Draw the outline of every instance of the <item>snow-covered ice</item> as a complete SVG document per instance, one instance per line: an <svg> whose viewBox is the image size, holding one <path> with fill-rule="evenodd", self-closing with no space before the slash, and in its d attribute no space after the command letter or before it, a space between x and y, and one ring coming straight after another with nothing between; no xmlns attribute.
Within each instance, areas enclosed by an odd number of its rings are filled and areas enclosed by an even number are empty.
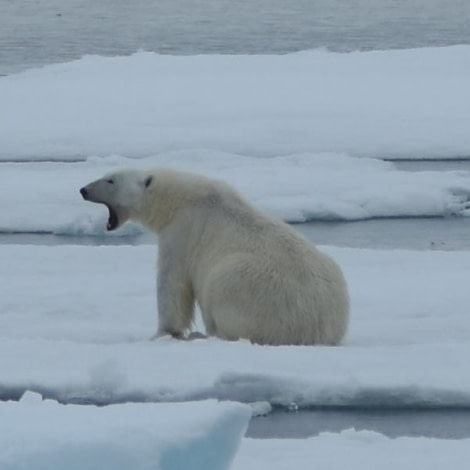
<svg viewBox="0 0 470 470"><path fill-rule="evenodd" d="M20 402L0 402L0 469L5 470L51 470L56 469L79 470L151 470L170 470L193 469L221 470L229 468L247 426L252 411L246 405L210 401L179 404L126 404L97 408L93 406L61 405L51 400L42 401L41 397L28 391Z"/></svg>
<svg viewBox="0 0 470 470"><path fill-rule="evenodd" d="M94 158L78 163L14 163L2 164L0 174L0 232L46 232L60 234L103 235L106 231L107 210L103 207L85 203L79 193L79 188L107 172L126 167L144 167L161 166L197 172L229 182L257 206L282 219L292 222L303 222L309 220L356 220L380 217L411 217L465 215L468 211L470 195L470 173L462 171L436 172L415 172L398 171L392 163L366 158L359 159L340 154L307 154L263 159L207 150L190 150L165 154L136 161L120 157ZM128 223L113 236L138 233L140 229Z"/></svg>
<svg viewBox="0 0 470 470"><path fill-rule="evenodd" d="M31 394L21 403L0 403L0 426L9 430L0 434L0 461L2 470L53 468L72 468L78 451L89 468L147 468L148 461L157 462L161 452L187 459L193 450L202 460L216 447L219 466L207 464L204 468L226 468L237 447L248 412L211 403L148 403L213 399L257 402L255 410L269 409L268 405L299 406L470 406L470 386L468 366L470 332L468 274L470 267L470 252L417 252L402 250L375 250L323 247L342 264L351 287L352 321L348 337L341 347L274 347L253 345L245 341L229 342L212 339L184 342L166 338L154 342L147 340L156 327L154 276L155 249L152 245L91 247L83 246L38 247L40 246L0 246L0 256L5 274L0 285L0 398L18 400L27 389L66 402L103 404L133 402L106 407L60 405L51 401L40 402ZM365 468L442 468L445 464L458 468L458 464L468 460L469 442L411 438L389 439L376 433L348 431L300 440L244 440L231 469L311 468L313 460L319 468L335 468L347 462ZM178 468L163 463L160 468Z"/></svg>
<svg viewBox="0 0 470 470"><path fill-rule="evenodd" d="M178 401L213 398L250 402L266 401L274 405L323 406L470 406L470 385L468 366L470 330L468 276L470 269L470 252L416 252L401 250L380 251L329 247L325 249L342 265L350 285L352 304L351 327L345 342L341 347L279 347L257 346L245 341L229 342L213 339L183 342L167 338L149 341L157 326L154 277L155 249L152 245L95 247L73 246L40 247L0 245L0 258L9 271L0 284L0 397L18 399L25 390L32 390L62 401L82 403L94 402L103 404L127 401ZM203 329L199 320L195 328Z"/></svg>
<svg viewBox="0 0 470 470"><path fill-rule="evenodd" d="M165 56L141 51L128 57L108 57L88 56L72 62L48 66L0 78L0 158L4 160L31 159L82 159L92 155L104 156L114 154L130 157L140 157L187 149L206 148L249 156L273 156L312 152L346 153L356 156L407 158L450 158L470 155L470 116L468 105L470 98L470 46L404 50L339 53L317 50L274 56L233 56L229 55Z"/></svg>
<svg viewBox="0 0 470 470"><path fill-rule="evenodd" d="M30 394L20 403L0 403L0 467L7 470L73 467L78 451L87 468L175 468L170 457L159 466L148 467L149 461L158 462L161 455L207 459L215 448L217 452L203 468L226 468L238 444L249 414L244 409L212 403L168 403L214 398L257 403L255 410L269 410L269 405L296 406L470 406L470 384L468 373L470 326L467 275L470 269L470 252L417 252L402 250L375 250L323 247L341 263L351 287L352 321L348 337L341 347L272 347L208 339L187 342L164 338L154 342L147 340L156 327L154 276L155 248L151 246L46 246L0 246L0 258L7 269L0 285L0 398L18 400L27 389L65 402L106 404L117 403L109 407L60 405L51 401L40 402ZM244 440L231 468L252 470L290 468L309 469L314 461L319 468L334 468L346 462L365 468L440 468L469 460L469 442L411 438L390 439L373 432L349 431L300 440Z"/></svg>
<svg viewBox="0 0 470 470"><path fill-rule="evenodd" d="M470 45L412 50L335 53L318 50L278 56L207 56L173 57L141 52L128 57L86 57L69 63L53 65L0 78L0 160L13 162L2 164L0 175L0 232L46 232L60 234L104 234L104 209L83 204L77 188L107 171L124 166L166 166L203 173L230 182L256 204L286 221L329 220L357 220L378 217L442 216L467 213L470 190L469 172L435 172L409 173L395 170L393 164L366 157L421 158L452 158L470 155L470 114L467 104L470 100ZM81 161L76 163L53 163L19 164L23 159ZM118 235L135 233L139 230L128 224Z"/></svg>
<svg viewBox="0 0 470 470"><path fill-rule="evenodd" d="M98 468L150 468L165 452L187 459L192 451L201 458L215 457L203 468L227 468L250 413L240 405L214 403L213 399L255 403L255 414L276 405L288 407L335 406L470 407L470 379L467 371L470 346L469 290L470 252L379 250L324 247L344 268L352 298L351 327L341 347L274 347L253 345L245 341L227 342L212 338L183 342L168 338L149 341L157 326L154 246L34 246L0 245L0 400L18 399L29 390L49 399L41 402L29 393L20 403L0 402L0 468L10 470L39 468L38 451L49 469L50 457L71 469L78 450ZM464 215L469 214L470 174L464 171L406 173L391 164L374 158L454 158L470 155L470 45L440 48L339 54L320 50L277 56L210 56L172 57L140 52L128 57L90 57L0 78L0 232L105 235L106 209L82 202L78 189L109 170L131 166L165 166L202 173L231 183L255 204L285 221L328 220L358 220L371 218ZM348 465L364 468L428 468L457 467L469 459L469 442L409 438L387 439L377 433L348 431L304 440L262 441L244 439L232 468L241 469L324 468ZM111 237L140 232L129 224ZM161 469L185 463L160 459ZM194 328L203 329L199 318Z"/></svg>

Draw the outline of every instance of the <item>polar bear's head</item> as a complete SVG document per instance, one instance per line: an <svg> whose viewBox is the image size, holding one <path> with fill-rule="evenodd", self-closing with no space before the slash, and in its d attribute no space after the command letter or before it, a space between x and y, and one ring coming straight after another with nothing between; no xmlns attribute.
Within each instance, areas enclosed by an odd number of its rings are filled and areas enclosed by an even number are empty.
<svg viewBox="0 0 470 470"><path fill-rule="evenodd" d="M129 219L138 217L146 189L151 185L153 177L152 173L132 170L125 170L108 174L80 189L80 193L85 200L103 204L108 208L109 216L106 230L111 231L117 229Z"/></svg>

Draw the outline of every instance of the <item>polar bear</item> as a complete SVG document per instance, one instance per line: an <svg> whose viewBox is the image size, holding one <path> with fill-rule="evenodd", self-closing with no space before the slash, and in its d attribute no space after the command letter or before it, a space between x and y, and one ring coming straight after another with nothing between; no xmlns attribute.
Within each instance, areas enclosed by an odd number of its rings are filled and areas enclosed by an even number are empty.
<svg viewBox="0 0 470 470"><path fill-rule="evenodd" d="M167 335L182 339L192 326L195 303L199 305L207 334L228 340L247 339L254 343L276 345L336 345L342 340L347 330L349 315L349 299L347 285L339 266L328 256L321 252L285 223L267 216L248 202L232 187L222 182L199 175L162 168L149 170L124 170L109 174L80 189L84 200L104 204L109 209L108 230L115 230L130 219L143 225L157 234L159 251L157 292L158 302L158 329L155 337Z"/></svg>

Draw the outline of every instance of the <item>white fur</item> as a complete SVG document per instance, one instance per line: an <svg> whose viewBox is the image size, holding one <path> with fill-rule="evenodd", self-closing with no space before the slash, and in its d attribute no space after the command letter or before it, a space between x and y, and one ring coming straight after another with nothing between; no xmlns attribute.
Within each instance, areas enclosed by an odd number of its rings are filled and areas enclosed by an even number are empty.
<svg viewBox="0 0 470 470"><path fill-rule="evenodd" d="M244 338L263 344L338 344L346 333L349 314L349 301L346 283L339 266L329 257L319 251L285 223L270 218L251 205L228 185L198 175L162 169L147 171L123 171L110 175L89 185L102 198L94 202L103 202L118 207L121 225L127 218L136 220L158 234L159 253L158 276L158 299L159 325L156 337L167 334L182 336L192 325L195 300L200 307L207 333L229 340ZM113 184L104 184L110 177Z"/></svg>

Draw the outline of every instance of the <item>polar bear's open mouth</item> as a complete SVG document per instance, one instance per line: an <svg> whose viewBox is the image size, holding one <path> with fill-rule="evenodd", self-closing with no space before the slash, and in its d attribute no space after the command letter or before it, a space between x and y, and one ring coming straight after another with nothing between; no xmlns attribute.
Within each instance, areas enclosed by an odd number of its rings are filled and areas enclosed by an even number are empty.
<svg viewBox="0 0 470 470"><path fill-rule="evenodd" d="M129 218L129 212L118 204L112 205L106 201L106 195L102 195L104 191L99 186L102 180L98 180L98 181L91 183L87 186L80 189L80 193L85 200L91 202L105 205L109 213L106 227L108 231L112 231L116 229L121 225Z"/></svg>
<svg viewBox="0 0 470 470"><path fill-rule="evenodd" d="M105 204L109 212L109 215L107 225L107 229L108 231L112 231L116 229L119 225L119 221L117 213L110 205L106 204Z"/></svg>

